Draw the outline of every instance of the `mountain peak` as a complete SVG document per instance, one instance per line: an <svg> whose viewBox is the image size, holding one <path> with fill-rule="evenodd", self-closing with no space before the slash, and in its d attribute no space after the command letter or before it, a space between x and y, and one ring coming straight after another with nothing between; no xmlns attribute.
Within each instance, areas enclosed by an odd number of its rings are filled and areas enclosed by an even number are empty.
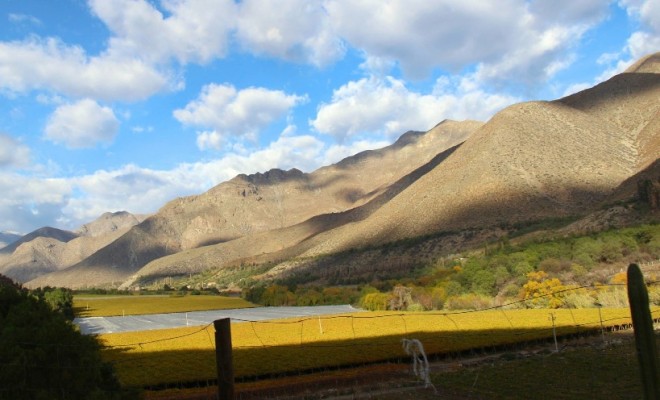
<svg viewBox="0 0 660 400"><path fill-rule="evenodd" d="M625 73L660 73L660 52L657 52L646 56L642 58L625 70Z"/></svg>
<svg viewBox="0 0 660 400"><path fill-rule="evenodd" d="M302 179L306 174L298 169L294 168L290 169L287 171L277 168L273 168L263 173L259 172L250 175L240 174L234 179L239 179L254 184L269 184Z"/></svg>

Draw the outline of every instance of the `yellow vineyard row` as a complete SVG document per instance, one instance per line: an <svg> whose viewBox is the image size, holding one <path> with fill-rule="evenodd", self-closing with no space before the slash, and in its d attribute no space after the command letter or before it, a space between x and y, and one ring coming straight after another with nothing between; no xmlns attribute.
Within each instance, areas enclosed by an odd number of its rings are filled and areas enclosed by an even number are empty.
<svg viewBox="0 0 660 400"><path fill-rule="evenodd" d="M220 296L201 295L197 296L190 295L186 296L153 296L124 295L120 296L74 296L74 310L78 317L133 315L198 311L224 309L248 308L254 305L240 298L235 298Z"/></svg>
<svg viewBox="0 0 660 400"><path fill-rule="evenodd" d="M343 365L351 365L404 357L401 339L420 339L428 354L457 352L473 348L510 344L552 336L553 322L558 335L600 328L601 322L605 327L630 323L629 309L595 309L540 309L496 310L460 313L412 313L378 312L277 321L236 323L231 325L235 376L240 377L308 370ZM209 380L216 378L214 327L209 326L100 335L102 342L108 347L104 352L105 359L114 363L122 384L133 386L141 386Z"/></svg>

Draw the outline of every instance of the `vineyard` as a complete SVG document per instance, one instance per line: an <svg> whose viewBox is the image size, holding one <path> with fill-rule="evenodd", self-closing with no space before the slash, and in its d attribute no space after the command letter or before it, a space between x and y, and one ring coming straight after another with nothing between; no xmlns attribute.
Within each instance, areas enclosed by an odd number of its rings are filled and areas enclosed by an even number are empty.
<svg viewBox="0 0 660 400"><path fill-rule="evenodd" d="M136 315L199 311L225 309L233 309L254 307L254 305L240 298L207 295L191 296L160 296L148 295L142 296L125 295L121 296L75 296L73 304L75 312L78 317L86 317Z"/></svg>
<svg viewBox="0 0 660 400"><path fill-rule="evenodd" d="M559 337L597 331L603 328L626 326L630 324L629 309L514 309L496 308L489 310L446 313L442 312L375 312L270 321L233 321L232 332L234 373L238 380L272 375L321 370L339 366L362 365L380 361L406 359L401 343L404 338L421 340L428 354L458 355L471 349L515 347L518 343L553 338L553 330ZM123 385L139 387L163 387L214 380L216 376L214 329L210 326L100 335L105 346L104 357L113 364ZM654 319L660 310L655 308Z"/></svg>

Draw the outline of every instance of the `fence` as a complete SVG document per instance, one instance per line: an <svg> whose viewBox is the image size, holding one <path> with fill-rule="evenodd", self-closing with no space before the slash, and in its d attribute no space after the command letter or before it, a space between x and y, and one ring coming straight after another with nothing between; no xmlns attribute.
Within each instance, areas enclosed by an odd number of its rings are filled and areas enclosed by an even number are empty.
<svg viewBox="0 0 660 400"><path fill-rule="evenodd" d="M558 385L564 397L555 392L548 392L546 398L595 398L599 397L620 398L642 398L634 345L627 333L632 325L629 309L590 308L580 309L528 309L526 300L486 309L457 312L377 312L268 321L232 321L233 374L236 379L236 399L291 397L292 386L282 387L264 382L287 375L298 391L307 391L307 398L320 398L331 393L365 391L379 392L391 387L382 382L394 380L403 385L423 388L428 385L411 374L414 359L404 350L403 339L420 341L431 365L430 380L441 393L474 398L496 398L497 392L512 398L540 398L529 393ZM158 398L167 398L168 389L192 391L197 398L216 398L217 366L215 354L216 342L213 324L207 326L105 335L100 336L105 345L104 358L113 364L123 384L158 392ZM497 372L505 370L504 366L526 366L535 373L526 377L524 369L499 378ZM654 308L651 315L656 323L660 320L660 309ZM366 367L366 376L346 367ZM415 397L436 396L428 387L425 392ZM624 290L619 284L597 289ZM576 288L563 291L567 293L596 289ZM311 374L322 373L326 378L306 378ZM36 347L49 344L27 343ZM626 379L628 372L633 376L632 381ZM17 367L1 364L1 368Z"/></svg>
<svg viewBox="0 0 660 400"><path fill-rule="evenodd" d="M420 340L431 361L451 369L470 364L475 360L492 359L493 355L510 359L521 358L534 352L553 353L579 347L592 350L595 364L588 369L607 364L599 355L608 346L628 346L628 338L617 333L631 328L629 309L588 308L584 309L526 309L523 301L478 311L405 313L399 312L362 313L348 315L313 317L275 321L232 321L233 357L234 374L238 383L236 398L249 398L248 393L261 382L270 378L288 376L290 381L303 380L310 373L335 371L339 368L374 365L383 362L398 366L399 375L414 382L414 378L404 373L412 364L402 345L403 339ZM114 363L124 383L156 390L171 388L201 387L216 384L215 338L212 325L202 327L174 330L107 335L107 357ZM575 379L567 366L552 374L561 376L564 383ZM660 319L660 309L653 309L653 319ZM478 378L470 390L478 390ZM278 396L274 388L269 397ZM627 352L634 358L634 348ZM577 288L564 291L582 290L586 288Z"/></svg>

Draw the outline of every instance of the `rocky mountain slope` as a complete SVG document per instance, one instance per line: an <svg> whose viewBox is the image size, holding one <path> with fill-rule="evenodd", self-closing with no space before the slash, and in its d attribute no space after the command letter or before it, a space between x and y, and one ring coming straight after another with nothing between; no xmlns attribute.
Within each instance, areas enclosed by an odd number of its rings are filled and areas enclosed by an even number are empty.
<svg viewBox="0 0 660 400"><path fill-rule="evenodd" d="M504 109L485 124L444 122L425 134L409 132L392 146L376 151L362 153L309 174L294 170L286 172L275 170L251 176L241 175L212 189L203 195L176 200L111 244L72 267L43 276L29 283L32 287L47 284L75 286L123 281L127 284L149 277L184 274L205 269L246 263L275 262L334 253L420 236L480 229L566 216L587 215L609 201L629 198L635 194L635 175L653 172L659 154L660 132L658 128L660 109L660 55L656 54L639 61L625 72L592 88L556 101L520 103Z"/></svg>
<svg viewBox="0 0 660 400"><path fill-rule="evenodd" d="M333 165L321 168L309 174L293 169L289 171L274 170L249 176L241 175L218 185L202 195L177 199L165 205L159 212L132 229L116 241L71 268L34 280L30 285L44 285L99 284L124 280L149 262L167 255L218 243L225 243L294 225L319 215L332 215L365 204L387 190L392 183L434 158L438 152L460 144L483 123L473 121L444 121L427 132L408 132L393 144L382 149L362 152Z"/></svg>
<svg viewBox="0 0 660 400"><path fill-rule="evenodd" d="M77 237L76 233L55 228L49 227L42 227L21 237L20 238L4 248L0 249L0 254L11 254L24 243L28 243L37 238L50 238L62 242L67 242Z"/></svg>
<svg viewBox="0 0 660 400"><path fill-rule="evenodd" d="M133 226L140 222L139 218L127 212L117 212L115 213L106 213L93 222L84 225L74 232L63 231L52 228L41 228L23 237L11 245L1 250L0 259L0 273L20 282L25 282L47 273L67 268L83 260L100 249L106 246L124 234Z"/></svg>
<svg viewBox="0 0 660 400"><path fill-rule="evenodd" d="M316 218L293 227L179 254L154 261L138 272L139 276L177 275L184 271L197 271L214 266L231 265L236 260L261 262L334 253L439 232L451 232L573 215L583 215L598 209L605 202L618 198L629 198L635 194L636 186L622 190L626 181L637 182L630 177L647 172L660 153L657 146L660 132L656 127L660 110L660 75L656 73L638 73L639 69L660 71L658 56L649 58L616 77L593 88L554 102L533 102L514 105L499 113L454 151L444 157L386 201L375 201L332 218L330 224L322 218Z"/></svg>

